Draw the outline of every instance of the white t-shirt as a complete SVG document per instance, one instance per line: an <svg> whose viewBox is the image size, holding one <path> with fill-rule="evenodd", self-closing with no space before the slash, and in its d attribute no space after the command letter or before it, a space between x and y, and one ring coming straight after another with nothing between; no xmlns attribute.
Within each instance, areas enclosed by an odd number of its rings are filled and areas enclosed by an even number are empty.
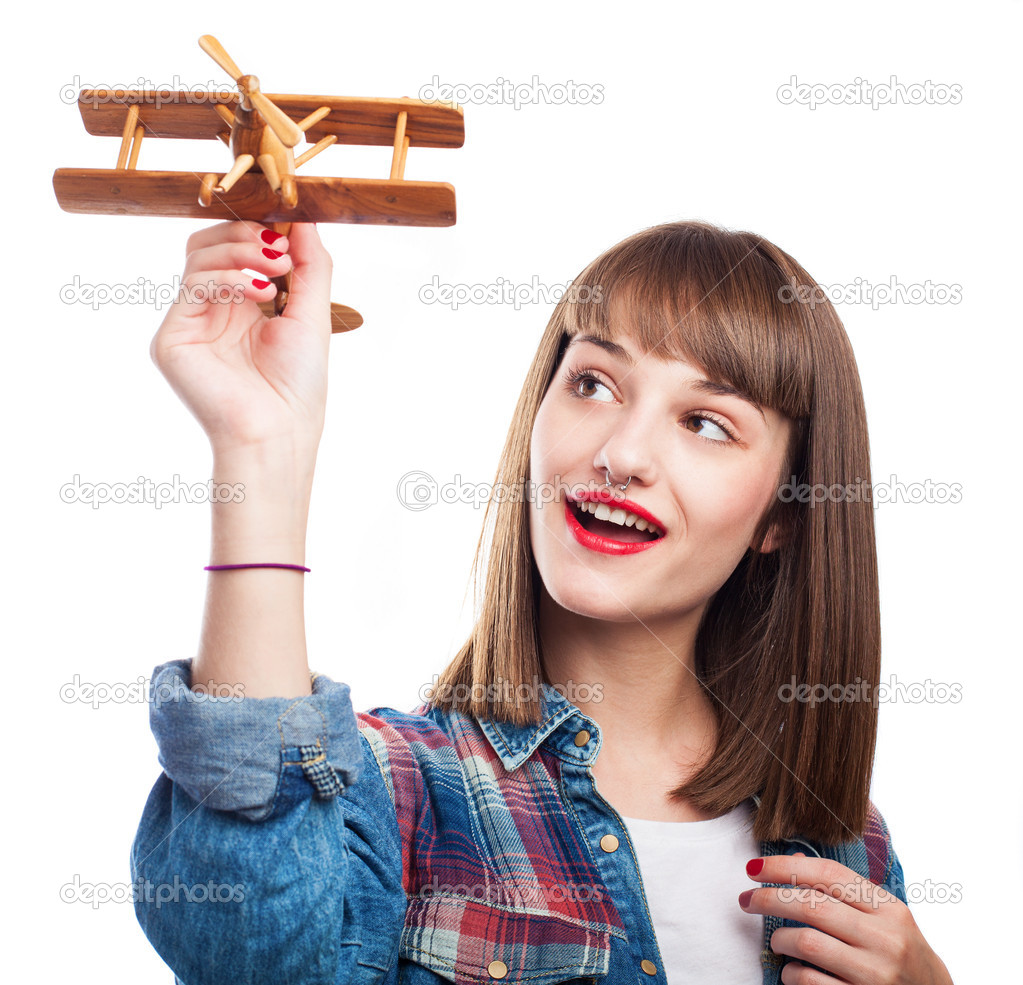
<svg viewBox="0 0 1023 985"><path fill-rule="evenodd" d="M668 985L761 985L763 978L760 960L764 917L743 912L736 901L741 892L759 885L745 874L745 863L759 855L759 844L751 834L752 816L748 799L725 815L709 820L689 822L659 821L623 817L638 858L643 883Z"/></svg>

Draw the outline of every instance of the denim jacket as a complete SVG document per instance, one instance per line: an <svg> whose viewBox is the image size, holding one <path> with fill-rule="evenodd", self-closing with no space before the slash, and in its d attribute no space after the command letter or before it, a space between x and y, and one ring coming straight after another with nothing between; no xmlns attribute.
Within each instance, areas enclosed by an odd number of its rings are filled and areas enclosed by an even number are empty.
<svg viewBox="0 0 1023 985"><path fill-rule="evenodd" d="M150 717L163 771L148 798L130 853L136 915L147 937L183 985L426 985L482 983L665 985L666 979L632 843L622 818L598 792L590 769L601 746L600 727L554 689L545 686L543 720L525 728L422 705L410 714L383 707L355 715L348 686L313 674L313 694L300 698L225 698L190 691L191 660L176 660L157 666L152 679ZM761 855L805 853L834 859L906 900L902 871L881 816L872 805L865 837L833 846L800 840L760 843ZM778 985L783 958L768 947L774 929L801 925L763 916L763 985Z"/></svg>

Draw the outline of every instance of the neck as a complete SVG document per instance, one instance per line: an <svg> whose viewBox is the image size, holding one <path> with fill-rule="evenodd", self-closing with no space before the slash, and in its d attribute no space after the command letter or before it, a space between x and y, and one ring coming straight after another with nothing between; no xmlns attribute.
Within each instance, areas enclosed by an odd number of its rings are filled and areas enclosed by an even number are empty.
<svg viewBox="0 0 1023 985"><path fill-rule="evenodd" d="M559 685L566 698L599 724L604 739L602 759L610 748L612 758L635 755L692 759L697 752L710 752L708 744L715 732L712 702L699 686L695 671L695 640L702 609L673 620L669 624L613 623L573 614L556 603L542 588L539 606L542 663L549 683Z"/></svg>

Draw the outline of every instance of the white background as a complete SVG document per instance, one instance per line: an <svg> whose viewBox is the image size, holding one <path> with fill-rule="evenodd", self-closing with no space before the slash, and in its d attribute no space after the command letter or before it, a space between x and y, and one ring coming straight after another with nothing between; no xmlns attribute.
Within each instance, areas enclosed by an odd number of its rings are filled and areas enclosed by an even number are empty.
<svg viewBox="0 0 1023 985"><path fill-rule="evenodd" d="M883 704L872 797L889 822L910 886L959 884L958 901L914 904L917 922L959 983L988 981L1009 970L1020 868L1018 569L1019 157L1017 75L1020 2L676 5L520 3L496 6L395 2L379 8L338 3L304 13L298 4L133 6L34 5L8 36L6 195L5 515L9 745L6 923L14 931L5 964L75 982L171 981L125 903L62 903L59 890L69 881L126 883L129 844L158 767L144 704L67 704L60 690L69 681L132 683L163 661L195 654L209 551L207 505L65 505L58 491L77 474L83 482L206 482L212 462L204 435L149 361L148 347L162 316L153 306L63 304L59 292L69 282L167 284L181 270L184 242L200 221L68 215L57 208L50 180L55 167L113 167L118 141L87 136L65 86L226 84L226 77L195 43L208 31L271 92L415 97L427 83L572 82L601 87L602 101L585 105L465 105L465 148L409 151L407 178L451 181L458 193L458 224L447 230L320 226L335 263L333 299L358 307L366 325L331 342L331 393L309 529L307 615L311 666L351 684L355 708L409 707L465 639L467 577L483 514L467 504L405 510L394 491L404 473L423 469L439 483L489 483L520 386L553 305L468 305L455 311L418 300L426 283L566 283L596 254L634 231L670 219L697 218L762 234L796 257L823 285L855 282L960 285L960 304L840 304L860 365L868 408L875 481L960 483L960 503L886 505L877 510L886 680L959 684L961 702ZM932 82L961 86L959 105L786 105L776 97L783 83L889 82ZM223 171L227 151L217 143L146 141L141 168ZM389 149L330 148L310 172L384 177Z"/></svg>

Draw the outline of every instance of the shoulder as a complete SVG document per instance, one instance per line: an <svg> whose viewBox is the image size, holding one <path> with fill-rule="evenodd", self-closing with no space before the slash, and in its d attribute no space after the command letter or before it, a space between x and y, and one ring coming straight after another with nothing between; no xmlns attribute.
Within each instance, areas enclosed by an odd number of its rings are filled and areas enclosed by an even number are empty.
<svg viewBox="0 0 1023 985"><path fill-rule="evenodd" d="M830 844L819 844L815 846L821 856L834 859L906 902L906 894L901 864L895 851L887 822L873 801L868 801L868 811L865 825L861 835L840 843Z"/></svg>
<svg viewBox="0 0 1023 985"><path fill-rule="evenodd" d="M874 803L870 800L867 819L862 839L867 859L868 871L867 876L873 882L879 885L883 885L889 882L894 868L898 861L893 847L891 835L886 821Z"/></svg>
<svg viewBox="0 0 1023 985"><path fill-rule="evenodd" d="M387 707L378 707L356 714L360 735L382 774L393 801L411 807L424 799L428 788L456 784L460 787L467 763L497 758L476 720L462 713L421 705L408 713Z"/></svg>

